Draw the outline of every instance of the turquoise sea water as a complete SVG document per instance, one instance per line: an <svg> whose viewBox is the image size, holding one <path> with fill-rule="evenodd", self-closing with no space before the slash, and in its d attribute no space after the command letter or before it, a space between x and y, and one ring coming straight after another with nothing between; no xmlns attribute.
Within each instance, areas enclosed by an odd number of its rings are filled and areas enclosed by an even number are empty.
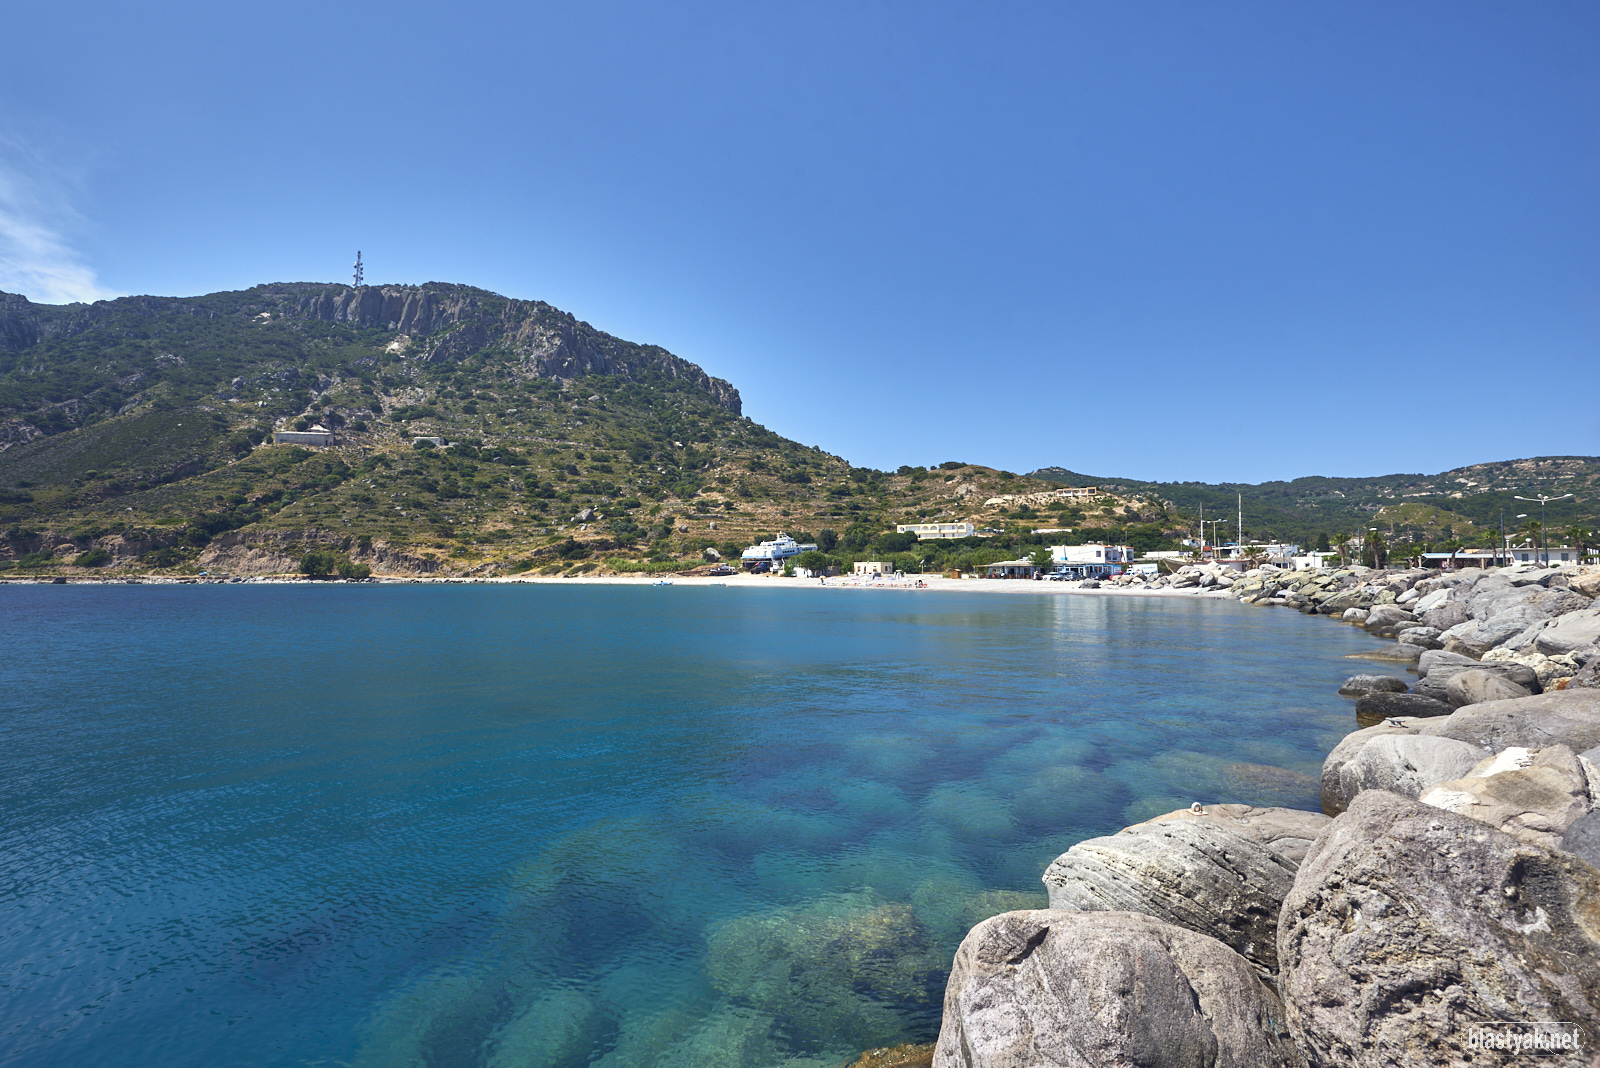
<svg viewBox="0 0 1600 1068"><path fill-rule="evenodd" d="M1041 870L1073 842L1200 799L1317 807L1315 777L1326 749L1355 724L1334 689L1372 638L1322 619L1216 602L1081 595L535 586L13 587L0 589L0 1062L15 1066L427 1065L432 1066L834 1066L865 1047L935 1036L946 966L965 929L993 912L1042 905Z"/></svg>

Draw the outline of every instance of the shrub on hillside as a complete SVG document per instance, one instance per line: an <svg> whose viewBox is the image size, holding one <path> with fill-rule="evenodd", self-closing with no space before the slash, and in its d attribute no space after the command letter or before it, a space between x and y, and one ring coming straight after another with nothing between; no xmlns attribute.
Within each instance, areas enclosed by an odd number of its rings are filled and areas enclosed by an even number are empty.
<svg viewBox="0 0 1600 1068"><path fill-rule="evenodd" d="M337 566L338 560L334 553L321 550L312 550L305 553L299 561L298 568L301 573L313 578L322 577L332 574Z"/></svg>

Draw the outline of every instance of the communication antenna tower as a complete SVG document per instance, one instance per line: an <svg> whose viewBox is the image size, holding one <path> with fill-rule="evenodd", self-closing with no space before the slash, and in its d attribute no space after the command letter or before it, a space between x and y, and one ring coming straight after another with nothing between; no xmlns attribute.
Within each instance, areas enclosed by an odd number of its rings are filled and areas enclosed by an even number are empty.
<svg viewBox="0 0 1600 1068"><path fill-rule="evenodd" d="M361 252L358 250L354 266L354 285L358 287L363 286L364 270L362 262Z"/></svg>

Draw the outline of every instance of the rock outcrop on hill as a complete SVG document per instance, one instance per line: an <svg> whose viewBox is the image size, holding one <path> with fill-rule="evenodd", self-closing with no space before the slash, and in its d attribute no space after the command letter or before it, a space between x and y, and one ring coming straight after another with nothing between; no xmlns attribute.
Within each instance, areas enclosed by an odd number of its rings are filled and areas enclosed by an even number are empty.
<svg viewBox="0 0 1600 1068"><path fill-rule="evenodd" d="M76 336L130 315L153 319L170 315L212 317L222 314L256 317L265 314L349 324L382 331L397 331L410 340L404 354L431 361L465 358L493 347L510 350L521 357L527 370L544 378L605 374L636 380L656 375L685 382L709 394L720 407L739 415L742 403L737 388L660 347L623 341L543 302L514 300L468 286L434 283L418 286L350 286L292 283L261 286L238 293L195 298L141 296L65 306L35 305L20 295L0 293L0 350L23 350L47 340ZM218 298L235 298L220 306Z"/></svg>

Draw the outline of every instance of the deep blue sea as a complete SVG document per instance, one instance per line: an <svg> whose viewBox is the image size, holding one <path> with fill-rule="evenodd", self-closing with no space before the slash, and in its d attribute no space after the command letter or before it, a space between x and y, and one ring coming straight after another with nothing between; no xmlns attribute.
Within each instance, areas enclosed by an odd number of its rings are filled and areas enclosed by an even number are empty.
<svg viewBox="0 0 1600 1068"><path fill-rule="evenodd" d="M1200 799L1317 807L1316 776L1327 748L1356 724L1334 688L1357 666L1341 657L1378 644L1360 631L1292 612L1177 598L671 587L667 586L6 586L0 593L0 1062L13 1068L267 1065L832 1068L866 1047L935 1037L947 963L969 925L1002 910L1043 906L1041 871L1072 843Z"/></svg>

